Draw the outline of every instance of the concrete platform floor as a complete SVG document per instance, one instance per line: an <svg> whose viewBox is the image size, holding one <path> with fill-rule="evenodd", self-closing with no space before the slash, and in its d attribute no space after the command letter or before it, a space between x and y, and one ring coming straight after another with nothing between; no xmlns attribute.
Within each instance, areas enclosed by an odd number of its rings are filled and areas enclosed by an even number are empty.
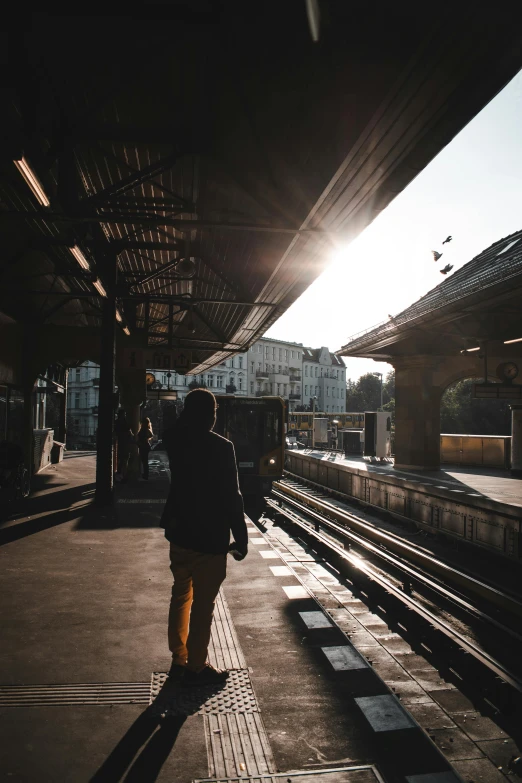
<svg viewBox="0 0 522 783"><path fill-rule="evenodd" d="M522 507L522 480L511 476L508 471L466 466L455 466L449 465L437 471L410 471L394 469L392 460L384 462L373 462L366 458L348 457L338 454L334 457L332 452L329 459L359 470L365 470L369 473L387 474L408 480L413 477L426 487L444 487L448 489L458 489L470 494L478 495L505 504ZM319 458L324 458L327 452L323 451L304 450L302 453Z"/></svg>
<svg viewBox="0 0 522 783"><path fill-rule="evenodd" d="M168 545L158 524L167 485L165 462L159 454L148 483L118 485L115 510L101 510L93 506L95 455L72 454L64 462L49 468L35 478L35 491L18 513L0 527L0 617L3 638L0 653L0 685L109 683L149 683L153 672L165 672L170 664L166 633L171 577L168 565ZM253 552L242 564L231 560L224 593L259 704L276 771L348 764L373 764L376 753L354 707L336 681L327 677L327 666L318 666L317 655L305 642L300 613L316 606L310 597L289 598L286 587L300 588L296 577L277 578L267 566L273 564ZM87 781L188 781L209 776L209 743L217 729L208 731L207 716L199 714L162 720L144 704L73 705L0 707L0 780L64 783Z"/></svg>

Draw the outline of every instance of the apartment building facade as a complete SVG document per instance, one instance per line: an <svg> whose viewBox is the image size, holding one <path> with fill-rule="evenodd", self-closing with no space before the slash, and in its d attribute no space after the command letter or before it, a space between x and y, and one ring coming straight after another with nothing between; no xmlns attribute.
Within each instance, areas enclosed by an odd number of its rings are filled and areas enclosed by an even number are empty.
<svg viewBox="0 0 522 783"><path fill-rule="evenodd" d="M250 349L248 353L248 376L249 394L257 396L272 395L278 395L288 401L289 410L294 410L297 406L302 405L302 376L303 348L302 344L265 338L261 338Z"/></svg>
<svg viewBox="0 0 522 783"><path fill-rule="evenodd" d="M327 413L346 412L346 368L341 358L331 353L326 346L319 349L305 348L303 352L303 404L307 407L311 404L311 400L315 397L315 410Z"/></svg>
<svg viewBox="0 0 522 783"><path fill-rule="evenodd" d="M86 361L81 365L69 370L67 389L67 448L94 448L96 443L96 435L98 424L99 383L100 367L91 361Z"/></svg>

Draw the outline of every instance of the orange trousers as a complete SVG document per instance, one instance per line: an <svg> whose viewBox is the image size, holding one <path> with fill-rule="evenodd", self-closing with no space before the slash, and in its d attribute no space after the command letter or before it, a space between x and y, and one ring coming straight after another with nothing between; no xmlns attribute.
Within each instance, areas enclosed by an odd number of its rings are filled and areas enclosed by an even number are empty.
<svg viewBox="0 0 522 783"><path fill-rule="evenodd" d="M170 565L174 580L169 613L168 632L169 648L173 657L173 663L186 664L189 669L198 672L204 668L207 658L215 600L221 585L226 576L226 554L214 554L200 553L170 544Z"/></svg>

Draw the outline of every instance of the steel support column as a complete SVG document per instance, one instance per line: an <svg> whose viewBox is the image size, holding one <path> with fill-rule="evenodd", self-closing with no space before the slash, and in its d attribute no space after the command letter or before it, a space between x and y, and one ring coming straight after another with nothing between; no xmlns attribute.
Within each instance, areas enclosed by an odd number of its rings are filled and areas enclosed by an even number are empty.
<svg viewBox="0 0 522 783"><path fill-rule="evenodd" d="M113 252L108 257L105 266L104 284L107 292L107 297L103 299L102 306L99 401L97 441L96 485L95 497L97 505L111 505L113 497L113 439L114 415L115 355L116 311L117 254Z"/></svg>

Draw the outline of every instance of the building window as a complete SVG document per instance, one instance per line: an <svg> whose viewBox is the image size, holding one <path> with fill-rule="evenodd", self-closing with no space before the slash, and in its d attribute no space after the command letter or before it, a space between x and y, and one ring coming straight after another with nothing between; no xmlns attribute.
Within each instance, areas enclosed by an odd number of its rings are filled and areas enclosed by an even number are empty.
<svg viewBox="0 0 522 783"><path fill-rule="evenodd" d="M316 365L315 370L315 376L317 379L318 375L318 368Z"/></svg>
<svg viewBox="0 0 522 783"><path fill-rule="evenodd" d="M308 387L309 386L305 385L305 397L308 397Z"/></svg>
<svg viewBox="0 0 522 783"><path fill-rule="evenodd" d="M254 382L250 382L250 393L253 394L254 394Z"/></svg>
<svg viewBox="0 0 522 783"><path fill-rule="evenodd" d="M297 353L297 359L300 359L301 357L301 355L299 351Z"/></svg>
<svg viewBox="0 0 522 783"><path fill-rule="evenodd" d="M291 352L291 359L295 358L294 357L294 353L296 352L292 351Z"/></svg>
<svg viewBox="0 0 522 783"><path fill-rule="evenodd" d="M253 362L251 362L251 372L253 373L255 370L255 363Z"/></svg>
<svg viewBox="0 0 522 783"><path fill-rule="evenodd" d="M308 377L308 365L305 365L305 376Z"/></svg>
<svg viewBox="0 0 522 783"><path fill-rule="evenodd" d="M239 367L241 370L243 367L243 358L244 357L240 356L238 357Z"/></svg>
<svg viewBox="0 0 522 783"><path fill-rule="evenodd" d="M268 358L269 354L269 347L267 346L265 346L265 357Z"/></svg>
<svg viewBox="0 0 522 783"><path fill-rule="evenodd" d="M238 378L239 391L244 389L244 378L240 375Z"/></svg>
<svg viewBox="0 0 522 783"><path fill-rule="evenodd" d="M217 376L216 384L218 388L222 388L223 384L223 378L220 374L220 376Z"/></svg>
<svg viewBox="0 0 522 783"><path fill-rule="evenodd" d="M279 348L278 352L279 360L282 361L283 349L281 348Z"/></svg>
<svg viewBox="0 0 522 783"><path fill-rule="evenodd" d="M288 351L286 348L284 352L285 356L285 360L288 360Z"/></svg>

